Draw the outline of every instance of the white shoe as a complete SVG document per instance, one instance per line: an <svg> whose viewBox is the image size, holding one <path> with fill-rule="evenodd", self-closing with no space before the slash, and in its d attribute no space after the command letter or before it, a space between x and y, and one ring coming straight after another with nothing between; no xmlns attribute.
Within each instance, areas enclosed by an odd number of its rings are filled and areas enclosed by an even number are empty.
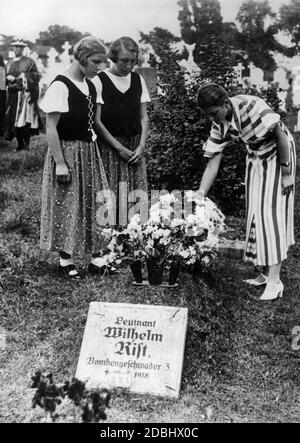
<svg viewBox="0 0 300 443"><path fill-rule="evenodd" d="M283 297L283 293L284 287L283 283L280 281L278 283L274 283L269 281L260 299L262 301L274 300L278 298L282 298Z"/></svg>
<svg viewBox="0 0 300 443"><path fill-rule="evenodd" d="M267 284L267 276L263 275L265 274L259 274L261 275L255 279L242 280L244 281L242 282L255 286L261 286ZM263 277L263 280L261 281L257 280L259 279L259 277Z"/></svg>

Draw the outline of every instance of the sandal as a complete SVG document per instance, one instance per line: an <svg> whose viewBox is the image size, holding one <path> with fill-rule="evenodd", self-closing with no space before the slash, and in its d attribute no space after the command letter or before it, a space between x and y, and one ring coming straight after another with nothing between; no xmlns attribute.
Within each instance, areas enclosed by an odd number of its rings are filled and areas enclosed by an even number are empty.
<svg viewBox="0 0 300 443"><path fill-rule="evenodd" d="M114 275L119 274L119 272L115 267L107 265L103 266L100 267L92 263L90 263L88 269L89 272L94 275Z"/></svg>
<svg viewBox="0 0 300 443"><path fill-rule="evenodd" d="M67 277L71 279L80 280L81 278L81 277L76 268L74 264L69 264L71 265L63 266L59 265L59 269L60 273Z"/></svg>

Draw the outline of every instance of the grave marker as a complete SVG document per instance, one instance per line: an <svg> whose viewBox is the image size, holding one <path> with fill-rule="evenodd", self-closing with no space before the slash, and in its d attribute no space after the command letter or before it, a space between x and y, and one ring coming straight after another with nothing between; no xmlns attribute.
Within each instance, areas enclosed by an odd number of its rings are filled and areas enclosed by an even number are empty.
<svg viewBox="0 0 300 443"><path fill-rule="evenodd" d="M184 348L187 324L187 308L116 303L91 302L90 306L80 354L77 368L76 377L81 380L86 382L88 388L99 388L104 387L110 389L118 387L125 388L133 392L171 397L177 397L179 393L183 360Z"/></svg>

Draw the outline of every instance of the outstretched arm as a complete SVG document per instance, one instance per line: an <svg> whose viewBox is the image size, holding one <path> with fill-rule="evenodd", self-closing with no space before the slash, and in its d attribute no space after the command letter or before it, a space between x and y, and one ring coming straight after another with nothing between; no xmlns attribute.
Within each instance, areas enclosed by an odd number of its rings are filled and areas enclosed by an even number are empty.
<svg viewBox="0 0 300 443"><path fill-rule="evenodd" d="M204 172L201 182L199 190L203 195L205 198L208 193L216 178L219 170L220 164L223 155L224 154L220 153L210 159Z"/></svg>

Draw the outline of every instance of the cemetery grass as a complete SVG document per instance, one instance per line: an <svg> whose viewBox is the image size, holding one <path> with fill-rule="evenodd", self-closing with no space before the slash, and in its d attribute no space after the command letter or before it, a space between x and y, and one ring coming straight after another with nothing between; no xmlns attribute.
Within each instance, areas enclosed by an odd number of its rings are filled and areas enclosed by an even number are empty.
<svg viewBox="0 0 300 443"><path fill-rule="evenodd" d="M0 151L0 324L6 331L6 347L0 351L0 422L40 422L44 416L42 410L30 408L33 392L29 389L31 377L36 370L51 370L57 383L72 378L75 372L89 304L93 301L136 303L188 307L189 317L180 395L175 401L157 397L136 395L117 389L112 394L111 408L107 412L109 422L175 423L230 422L299 422L300 413L299 400L299 351L292 350L292 329L300 323L300 301L299 294L300 272L300 181L297 182L296 229L297 241L283 270L283 278L286 288L283 300L261 304L258 299L262 291L244 286L242 279L254 275L253 270L236 259L225 257L218 259L214 272L201 279L193 279L189 273L181 275L179 287L173 290L152 288L137 288L132 286L132 277L125 267L117 277L89 277L79 282L65 281L57 273L57 259L54 255L43 252L38 248L40 205L40 196L45 139L43 135L33 138L33 146L30 152L13 153L9 144L1 142ZM62 407L59 421L74 421L74 414ZM242 226L243 220L231 219L234 226Z"/></svg>

